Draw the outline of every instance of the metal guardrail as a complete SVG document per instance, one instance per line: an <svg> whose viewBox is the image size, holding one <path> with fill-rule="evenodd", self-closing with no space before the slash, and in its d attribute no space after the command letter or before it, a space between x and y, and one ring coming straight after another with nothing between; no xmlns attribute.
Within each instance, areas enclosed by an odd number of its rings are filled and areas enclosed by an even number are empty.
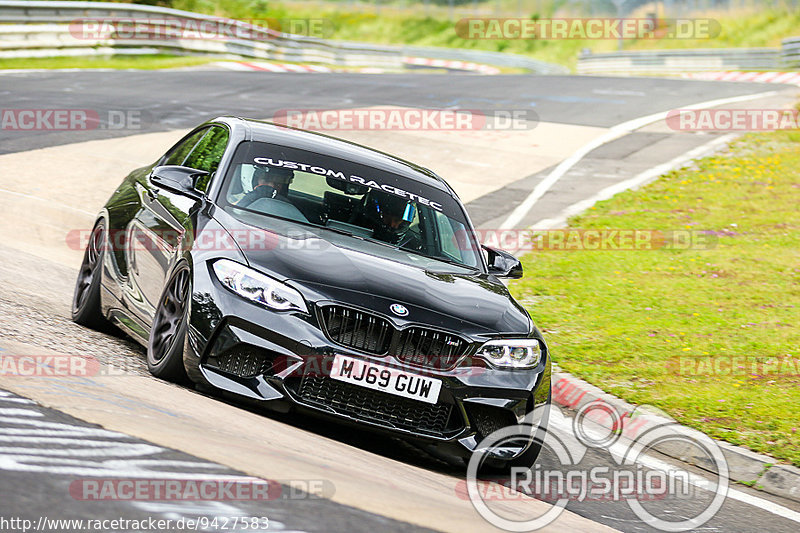
<svg viewBox="0 0 800 533"><path fill-rule="evenodd" d="M70 31L69 25L59 24L30 24L20 25L0 26L0 57L37 57L114 54L147 54L160 53L217 55L230 58L252 58L307 63L320 63L347 66L364 66L388 68L401 68L402 57L397 51L379 50L364 50L351 46L333 46L323 43L312 46L281 37L262 41L249 41L238 39L211 40L195 39L174 39L157 37L128 39L110 38L75 38Z"/></svg>
<svg viewBox="0 0 800 533"><path fill-rule="evenodd" d="M76 55L144 54L162 53L219 55L228 58L247 58L356 67L400 69L406 56L451 60L521 68L542 74L567 73L566 68L518 55L443 48L388 46L329 40L312 37L282 33L242 22L173 9L142 5L77 1L34 1L0 0L0 57L44 57ZM142 21L154 29L151 35L137 33L135 39L75 36L74 21L87 20L117 19ZM191 39L165 38L168 21L226 23L252 38L221 37L212 39Z"/></svg>
<svg viewBox="0 0 800 533"><path fill-rule="evenodd" d="M578 59L577 70L578 74L671 74L717 70L774 70L782 68L781 50L770 48L736 48L734 49L700 49L678 50L634 51L594 54L582 54Z"/></svg>
<svg viewBox="0 0 800 533"><path fill-rule="evenodd" d="M404 55L448 60L463 61L515 68L523 68L541 74L569 74L569 69L561 65L549 63L514 54L497 52L427 47L404 46L402 50Z"/></svg>
<svg viewBox="0 0 800 533"><path fill-rule="evenodd" d="M795 69L800 69L800 37L795 37L791 38L785 39L782 42L782 62L785 67Z"/></svg>
<svg viewBox="0 0 800 533"><path fill-rule="evenodd" d="M45 57L57 55L84 55L133 54L166 52L184 54L206 54L233 57L330 64L345 66L364 66L384 68L401 68L402 56L397 50L356 43L332 42L305 36L291 35L264 29L238 21L226 21L242 33L254 35L255 39L241 39L224 37L213 39L180 39L164 38L166 22L177 19L186 27L188 21L200 22L205 21L219 22L225 19L166 8L138 5L94 2L38 1L13 1L1 0L0 8L0 26L0 57ZM135 39L95 38L75 35L76 29L69 24L82 20L115 20L133 20L145 22L155 29L151 38L138 32Z"/></svg>

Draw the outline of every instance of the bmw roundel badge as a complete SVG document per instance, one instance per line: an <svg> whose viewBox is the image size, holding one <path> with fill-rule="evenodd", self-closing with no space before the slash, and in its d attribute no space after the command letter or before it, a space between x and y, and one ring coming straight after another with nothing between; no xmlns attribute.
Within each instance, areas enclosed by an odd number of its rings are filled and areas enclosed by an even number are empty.
<svg viewBox="0 0 800 533"><path fill-rule="evenodd" d="M402 305L397 303L393 303L390 307L390 309L395 315L400 316L407 316L409 312L407 308L406 307Z"/></svg>

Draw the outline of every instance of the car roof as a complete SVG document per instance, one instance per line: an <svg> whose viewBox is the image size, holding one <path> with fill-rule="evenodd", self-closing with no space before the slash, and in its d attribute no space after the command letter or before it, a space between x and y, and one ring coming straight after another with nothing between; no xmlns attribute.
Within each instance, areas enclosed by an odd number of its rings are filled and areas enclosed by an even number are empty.
<svg viewBox="0 0 800 533"><path fill-rule="evenodd" d="M232 126L237 123L246 126L250 133L250 140L275 144L322 154L390 172L444 191L456 196L455 192L444 180L429 169L404 160L397 157L353 142L319 133L295 128L266 121L228 116L222 116L210 122L222 122Z"/></svg>

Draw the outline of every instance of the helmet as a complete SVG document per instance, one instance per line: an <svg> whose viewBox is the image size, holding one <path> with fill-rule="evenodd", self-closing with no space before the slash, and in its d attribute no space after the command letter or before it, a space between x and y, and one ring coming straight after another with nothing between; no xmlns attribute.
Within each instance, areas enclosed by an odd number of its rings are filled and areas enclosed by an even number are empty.
<svg viewBox="0 0 800 533"><path fill-rule="evenodd" d="M375 238L392 244L397 243L409 227L415 213L415 206L409 200L393 194L372 190L366 202L366 214L373 224Z"/></svg>
<svg viewBox="0 0 800 533"><path fill-rule="evenodd" d="M293 180L295 174L292 170L280 167L255 166L251 181L251 186L253 190L260 185L266 184L274 189L285 193L288 186Z"/></svg>
<svg viewBox="0 0 800 533"><path fill-rule="evenodd" d="M281 167L272 167L256 166L253 173L250 184L253 191L258 187L267 187L266 191L260 188L258 192L266 192L266 195L274 198L278 195L288 196L289 192L289 185L294 178L294 171Z"/></svg>

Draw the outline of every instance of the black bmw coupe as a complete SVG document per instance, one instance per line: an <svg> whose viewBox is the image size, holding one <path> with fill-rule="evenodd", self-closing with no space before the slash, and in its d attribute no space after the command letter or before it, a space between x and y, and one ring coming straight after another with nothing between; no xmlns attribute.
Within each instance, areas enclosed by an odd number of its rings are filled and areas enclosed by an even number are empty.
<svg viewBox="0 0 800 533"><path fill-rule="evenodd" d="M540 450L550 398L551 364L546 343L526 311L513 299L499 278L521 277L522 265L507 252L481 246L461 201L447 183L430 170L351 142L264 122L224 116L197 127L151 165L133 171L114 192L91 229L72 304L73 321L94 328L111 321L146 347L148 368L158 378L195 383L247 397L277 409L317 414L405 438L455 459L467 459L484 437L499 429L528 422L531 438L492 453L497 468L533 465Z"/></svg>

